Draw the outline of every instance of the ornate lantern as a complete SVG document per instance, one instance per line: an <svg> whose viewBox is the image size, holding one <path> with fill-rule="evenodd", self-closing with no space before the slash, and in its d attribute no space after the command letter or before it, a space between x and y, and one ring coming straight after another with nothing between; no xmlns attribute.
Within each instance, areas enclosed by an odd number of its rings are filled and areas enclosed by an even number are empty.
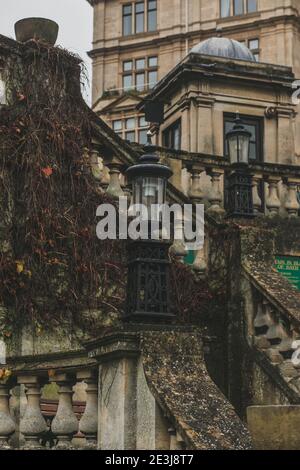
<svg viewBox="0 0 300 470"><path fill-rule="evenodd" d="M170 306L170 269L169 254L170 240L151 239L151 223L153 219L159 222L159 212L153 210L153 205L158 206L166 203L166 193L167 181L172 174L171 169L167 166L159 163L159 157L154 153L150 137L148 137L148 143L145 147L146 153L140 158L138 163L127 170L128 179L132 184L133 197L132 198L133 204L143 204L148 210L148 234L150 238L146 239L130 240L128 244L128 273L127 292L126 319L130 321L137 321L154 322L174 318Z"/></svg>
<svg viewBox="0 0 300 470"><path fill-rule="evenodd" d="M226 135L228 145L229 155L231 166L231 171L228 180L228 217L254 217L253 207L252 186L252 176L249 172L248 166L249 160L249 151L251 134L244 126L238 114L237 114L234 126Z"/></svg>

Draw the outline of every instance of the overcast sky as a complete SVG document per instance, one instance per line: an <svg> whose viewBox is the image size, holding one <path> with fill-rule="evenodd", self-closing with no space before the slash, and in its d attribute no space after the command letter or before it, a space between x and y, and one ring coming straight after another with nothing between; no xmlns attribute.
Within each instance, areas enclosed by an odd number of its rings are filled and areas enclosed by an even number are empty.
<svg viewBox="0 0 300 470"><path fill-rule="evenodd" d="M14 27L15 22L22 18L29 17L43 17L55 20L59 25L60 29L57 44L58 44L80 55L87 65L89 74L89 78L91 82L91 69L90 60L85 52L92 48L93 10L86 0L0 0L0 33L10 37L15 38ZM90 85L88 85L88 101L90 98Z"/></svg>

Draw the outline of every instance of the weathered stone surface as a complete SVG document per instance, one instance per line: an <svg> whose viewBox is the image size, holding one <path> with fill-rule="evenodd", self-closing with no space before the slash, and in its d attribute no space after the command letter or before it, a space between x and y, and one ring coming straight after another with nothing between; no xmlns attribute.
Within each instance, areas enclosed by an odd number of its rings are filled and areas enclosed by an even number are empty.
<svg viewBox="0 0 300 470"><path fill-rule="evenodd" d="M248 425L252 436L254 448L258 450L299 450L300 446L300 406L256 406L247 408Z"/></svg>
<svg viewBox="0 0 300 470"><path fill-rule="evenodd" d="M142 332L141 346L145 373L149 387L157 401L166 413L174 426L180 433L190 449L251 449L251 440L247 430L236 414L233 408L209 377L203 360L201 335L196 331L188 333L176 331L171 332Z"/></svg>

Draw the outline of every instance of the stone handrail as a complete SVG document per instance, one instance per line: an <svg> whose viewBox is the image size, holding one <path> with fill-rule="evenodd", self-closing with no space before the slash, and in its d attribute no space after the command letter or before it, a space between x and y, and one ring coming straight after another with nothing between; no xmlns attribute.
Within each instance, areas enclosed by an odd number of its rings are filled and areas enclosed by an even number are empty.
<svg viewBox="0 0 300 470"><path fill-rule="evenodd" d="M250 345L263 355L268 361L260 360L261 367L265 365L266 372L271 374L276 381L279 387L292 403L300 403L300 292L295 288L272 267L268 264L248 261L243 266L243 275L250 281L254 293L252 323L249 328Z"/></svg>

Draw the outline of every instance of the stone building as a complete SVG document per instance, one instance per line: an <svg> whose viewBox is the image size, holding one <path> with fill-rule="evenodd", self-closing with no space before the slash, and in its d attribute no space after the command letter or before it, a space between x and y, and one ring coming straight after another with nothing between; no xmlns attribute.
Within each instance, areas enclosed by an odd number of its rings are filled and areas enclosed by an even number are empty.
<svg viewBox="0 0 300 470"><path fill-rule="evenodd" d="M124 246L119 240L111 246L95 240L95 211L98 204L133 192L125 173L145 151L140 145L126 142L83 102L80 92L80 65L78 60L64 51L37 41L19 42L0 36L0 69L5 91L0 110L1 165L0 182L0 317L0 335L6 346L6 364L0 368L0 446L29 448L95 448L109 450L148 450L277 449L299 449L300 379L300 286L299 203L297 196L300 174L296 153L295 106L292 101L294 74L291 64L271 65L256 61L253 53L244 45L219 37L199 42L199 33L195 32L194 50L186 49L180 62L175 61L146 98L155 102L164 101L165 123L156 133L157 145L152 150L174 170L166 191L168 203L205 203L205 244L191 254L186 252L186 239L175 240L171 248L172 281L170 291L175 318L169 322L145 324L126 320L124 291L128 275L124 260ZM232 218L227 204L228 186L226 181L235 172L225 146L225 130L230 128L237 106L251 133L248 169L254 180L247 187L247 198L253 202L251 217ZM295 6L275 10L279 19L286 15L285 28L293 27ZM233 24L263 14L250 11L245 17L221 19L234 30ZM233 2L253 9L255 2ZM175 230L179 231L182 220L174 220ZM140 101L138 115L143 116L144 103ZM136 10L140 27L143 11ZM96 2L95 8L104 7L104 2ZM211 1L205 11L213 13ZM177 40L183 41L178 25ZM141 288L138 294L142 299L145 293ZM131 17L127 3L126 18Z"/></svg>
<svg viewBox="0 0 300 470"><path fill-rule="evenodd" d="M89 54L93 61L93 109L117 132L125 138L131 141L145 142L145 136L143 114L136 111L136 106L144 94L148 91L187 55L194 45L211 37L219 36L237 40L248 47L256 60L260 62L292 67L296 78L300 77L299 16L299 2L295 0L280 1L264 0L172 0L156 1L88 0L94 9L94 29L93 48Z"/></svg>

